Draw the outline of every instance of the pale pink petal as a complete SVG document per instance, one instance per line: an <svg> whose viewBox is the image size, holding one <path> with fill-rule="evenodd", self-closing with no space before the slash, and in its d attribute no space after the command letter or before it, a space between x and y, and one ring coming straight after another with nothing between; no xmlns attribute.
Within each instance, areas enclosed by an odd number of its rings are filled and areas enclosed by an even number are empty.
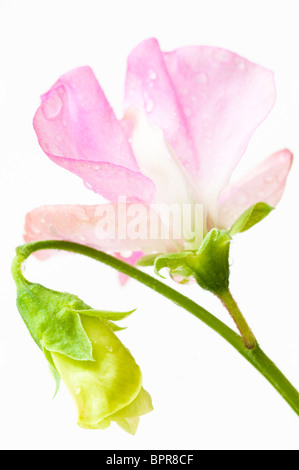
<svg viewBox="0 0 299 470"><path fill-rule="evenodd" d="M290 151L286 149L276 153L268 158L261 164L255 168L243 179L235 184L230 185L222 194L220 198L219 210L217 226L223 228L229 228L237 219L242 213L252 205L258 202L265 202L272 206L276 206L281 198L283 194L286 182L292 163L293 157Z"/></svg>
<svg viewBox="0 0 299 470"><path fill-rule="evenodd" d="M149 39L138 46L129 57L126 87L126 106L141 108L147 113L151 120L163 130L166 138L189 173L198 174L197 183L202 192L204 201L214 205L219 193L229 182L232 172L245 150L250 139L257 126L264 120L275 102L275 90L273 76L271 72L242 58L234 53L213 47L199 46L184 47L169 53L162 53L156 40Z"/></svg>
<svg viewBox="0 0 299 470"><path fill-rule="evenodd" d="M143 176L140 172L124 129L116 117L94 75L90 67L81 67L66 74L59 79L49 92L42 96L42 102L34 118L34 127L40 144L45 153L56 163L79 176L96 191L111 199L115 199L117 195L124 195L131 196L133 192L135 197L147 200L152 198L154 187L153 183ZM111 185L107 180L111 177ZM130 185L132 190L127 191ZM138 192L142 188L141 194Z"/></svg>
<svg viewBox="0 0 299 470"><path fill-rule="evenodd" d="M116 202L118 198L124 196L129 200L139 200L147 202L152 202L155 198L155 187L154 183L140 172L136 172L126 168L109 163L101 162L97 163L93 162L77 160L66 158L49 157L56 163L62 167L81 177L88 188L100 194L110 201Z"/></svg>
<svg viewBox="0 0 299 470"><path fill-rule="evenodd" d="M134 221L139 205L133 204L104 204L95 206L45 206L38 208L27 214L25 226L25 233L24 238L26 242L42 240L64 240L87 245L99 250L112 252L131 251L140 251L148 253L171 251L171 241L159 239L151 239L149 225L153 222L150 217L150 209L144 205L138 216L139 227L137 237Z"/></svg>
<svg viewBox="0 0 299 470"><path fill-rule="evenodd" d="M178 92L175 88L165 62L163 53L161 53L158 42L154 38L141 43L130 55L128 59L128 68L126 82L125 108L133 107L144 110L155 124L163 130L166 139L173 147L181 161L189 172L197 174L198 170L198 161L197 150L190 131L189 124L181 104Z"/></svg>

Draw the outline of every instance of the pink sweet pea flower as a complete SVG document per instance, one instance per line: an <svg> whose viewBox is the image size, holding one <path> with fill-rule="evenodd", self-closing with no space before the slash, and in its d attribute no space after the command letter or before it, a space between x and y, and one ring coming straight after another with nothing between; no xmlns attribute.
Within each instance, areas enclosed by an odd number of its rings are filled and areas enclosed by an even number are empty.
<svg viewBox="0 0 299 470"><path fill-rule="evenodd" d="M126 197L128 207L136 202L142 202L147 209L144 214L147 224L151 203L203 204L204 212L203 233L214 227L229 228L246 209L253 204L262 201L275 206L281 198L292 161L290 150L280 150L250 172L246 178L234 185L229 185L232 173L243 155L252 135L271 110L275 102L275 86L272 72L226 50L203 46L184 47L164 54L154 38L141 43L129 56L125 92L125 113L122 120L117 119L91 69L86 67L76 69L61 77L47 94L42 96L42 102L34 118L34 127L41 147L51 160L82 178L86 185L110 201L105 207L118 213L118 196ZM25 240L30 241L45 239L62 239L86 244L101 250L119 253L128 250L133 253L129 261L135 262L142 253L165 252L184 249L184 239L176 247L168 240L153 239L149 236L142 239L118 238L99 235L97 214L103 210L102 206L47 206L36 209L27 215Z"/></svg>

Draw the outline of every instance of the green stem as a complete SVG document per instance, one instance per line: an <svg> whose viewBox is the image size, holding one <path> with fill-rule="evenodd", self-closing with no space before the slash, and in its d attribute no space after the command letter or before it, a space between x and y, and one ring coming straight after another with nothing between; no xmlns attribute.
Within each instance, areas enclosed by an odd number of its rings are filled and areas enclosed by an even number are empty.
<svg viewBox="0 0 299 470"><path fill-rule="evenodd" d="M243 338L232 330L226 325L202 307L197 304L193 301L160 281L112 256L100 251L81 245L70 242L62 241L40 241L25 245L17 249L17 257L13 266L13 272L14 276L20 276L18 269L21 263L33 253L42 250L47 250L51 249L69 251L87 256L105 264L149 287L170 300L190 313L208 325L225 339L249 362L268 380L299 416L299 393L286 378L276 366L264 353L256 342L254 348L248 349L244 343Z"/></svg>
<svg viewBox="0 0 299 470"><path fill-rule="evenodd" d="M256 345L256 340L248 324L242 314L236 302L231 294L229 290L223 292L219 297L223 304L227 309L234 321L238 328L240 332L247 349L254 349Z"/></svg>

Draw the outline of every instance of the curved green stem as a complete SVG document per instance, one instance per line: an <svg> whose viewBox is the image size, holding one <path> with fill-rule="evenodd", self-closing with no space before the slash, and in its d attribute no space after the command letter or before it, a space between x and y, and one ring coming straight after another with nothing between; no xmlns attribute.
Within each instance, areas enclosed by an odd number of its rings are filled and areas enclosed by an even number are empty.
<svg viewBox="0 0 299 470"><path fill-rule="evenodd" d="M68 251L84 255L101 262L132 278L154 290L186 310L209 326L227 341L270 382L273 386L289 404L295 412L299 415L299 393L286 378L270 359L266 356L257 343L254 348L248 349L244 343L242 337L236 333L213 315L190 299L158 280L128 264L103 252L75 243L63 241L40 241L25 245L17 249L17 256L13 269L14 276L20 275L17 267L34 252L51 249Z"/></svg>
<svg viewBox="0 0 299 470"><path fill-rule="evenodd" d="M230 291L228 290L218 296L230 314L234 321L240 332L247 349L251 349L255 348L256 344L256 340L248 324L242 314L239 308Z"/></svg>

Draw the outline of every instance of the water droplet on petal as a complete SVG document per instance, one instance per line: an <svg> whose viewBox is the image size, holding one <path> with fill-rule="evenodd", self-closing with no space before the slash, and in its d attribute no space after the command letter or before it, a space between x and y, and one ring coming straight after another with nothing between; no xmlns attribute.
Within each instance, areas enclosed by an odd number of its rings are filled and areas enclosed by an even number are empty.
<svg viewBox="0 0 299 470"><path fill-rule="evenodd" d="M92 189L92 185L90 183L86 182L84 182L85 187L88 189Z"/></svg>
<svg viewBox="0 0 299 470"><path fill-rule="evenodd" d="M154 105L154 101L149 97L147 93L145 93L144 96L144 101L145 109L147 113L151 113L153 111Z"/></svg>
<svg viewBox="0 0 299 470"><path fill-rule="evenodd" d="M81 221L88 220L89 220L89 217L84 207L80 206L73 206L72 209L72 215L73 215L78 219L83 220Z"/></svg>
<svg viewBox="0 0 299 470"><path fill-rule="evenodd" d="M265 196L265 192L262 190L261 189L258 193L258 197L260 202L262 202Z"/></svg>
<svg viewBox="0 0 299 470"><path fill-rule="evenodd" d="M238 57L236 57L235 62L239 70L245 70L245 62L242 58Z"/></svg>
<svg viewBox="0 0 299 470"><path fill-rule="evenodd" d="M49 120L55 119L60 113L62 108L63 104L58 94L54 93L49 95L47 99L43 102L42 106L42 110L46 119Z"/></svg>
<svg viewBox="0 0 299 470"><path fill-rule="evenodd" d="M126 251L121 251L120 254L123 258L127 258L131 257L133 252L128 250Z"/></svg>
<svg viewBox="0 0 299 470"><path fill-rule="evenodd" d="M157 75L155 71L152 69L150 69L149 72L149 78L154 81L157 79Z"/></svg>
<svg viewBox="0 0 299 470"><path fill-rule="evenodd" d="M269 184L273 182L273 176L271 175L267 175L265 178L265 183Z"/></svg>
<svg viewBox="0 0 299 470"><path fill-rule="evenodd" d="M228 51L220 49L219 49L215 51L215 59L220 62L226 62L230 61L231 57L231 53Z"/></svg>
<svg viewBox="0 0 299 470"><path fill-rule="evenodd" d="M280 184L284 181L285 175L283 173L279 173L278 175L277 173L276 179L279 184Z"/></svg>
<svg viewBox="0 0 299 470"><path fill-rule="evenodd" d="M246 204L246 203L248 199L246 194L241 192L237 195L237 198L236 203L241 206L245 204Z"/></svg>
<svg viewBox="0 0 299 470"><path fill-rule="evenodd" d="M81 392L81 387L75 387L73 390L75 395L79 395Z"/></svg>
<svg viewBox="0 0 299 470"><path fill-rule="evenodd" d="M205 72L201 72L197 74L196 78L197 82L201 85L207 85L208 81L208 77L206 73Z"/></svg>
<svg viewBox="0 0 299 470"><path fill-rule="evenodd" d="M113 347L109 346L106 346L107 351L112 352L113 352Z"/></svg>

